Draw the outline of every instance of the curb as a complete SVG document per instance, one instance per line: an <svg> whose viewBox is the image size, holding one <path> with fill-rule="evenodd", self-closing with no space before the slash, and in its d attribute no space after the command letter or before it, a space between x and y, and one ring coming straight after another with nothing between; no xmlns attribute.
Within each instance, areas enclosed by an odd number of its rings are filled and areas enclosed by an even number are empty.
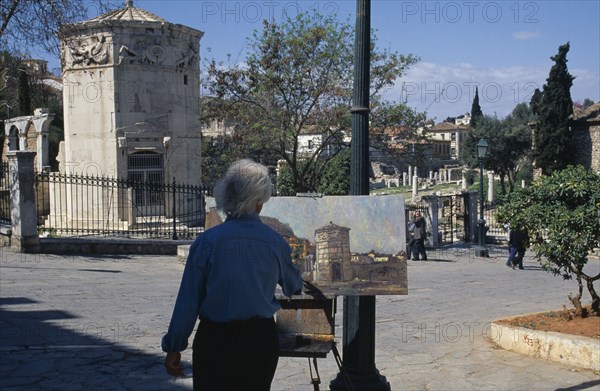
<svg viewBox="0 0 600 391"><path fill-rule="evenodd" d="M596 371L600 371L600 339L554 332L535 330L491 322L489 341L496 344L506 350L512 351L529 356ZM510 320L523 315L502 319Z"/></svg>

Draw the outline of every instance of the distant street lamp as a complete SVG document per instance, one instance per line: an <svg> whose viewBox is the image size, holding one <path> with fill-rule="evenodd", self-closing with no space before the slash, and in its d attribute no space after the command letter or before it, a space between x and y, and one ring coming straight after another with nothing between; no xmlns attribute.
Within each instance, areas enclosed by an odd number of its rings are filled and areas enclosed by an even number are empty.
<svg viewBox="0 0 600 391"><path fill-rule="evenodd" d="M480 257L489 257L488 251L485 245L485 231L484 208L483 183L483 173L484 163L487 153L488 148L488 144L486 140L482 138L479 141L477 145L477 154L480 165L480 179L479 183L480 187L479 191L480 207L480 217L478 221L478 242L479 246L476 254Z"/></svg>

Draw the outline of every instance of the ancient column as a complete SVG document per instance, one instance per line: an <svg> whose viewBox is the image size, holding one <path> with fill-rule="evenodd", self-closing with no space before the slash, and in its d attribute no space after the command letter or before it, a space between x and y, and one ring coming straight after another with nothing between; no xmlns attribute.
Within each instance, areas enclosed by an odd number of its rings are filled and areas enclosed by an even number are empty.
<svg viewBox="0 0 600 391"><path fill-rule="evenodd" d="M493 171L489 171L488 174L488 201L490 204L494 202L494 175Z"/></svg>

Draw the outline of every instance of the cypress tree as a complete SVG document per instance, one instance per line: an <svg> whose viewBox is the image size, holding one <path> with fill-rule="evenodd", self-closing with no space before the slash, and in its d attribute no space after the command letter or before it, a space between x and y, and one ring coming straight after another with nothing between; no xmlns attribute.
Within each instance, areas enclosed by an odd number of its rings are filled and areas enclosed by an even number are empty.
<svg viewBox="0 0 600 391"><path fill-rule="evenodd" d="M536 167L541 168L543 175L549 175L554 171L563 169L573 162L573 150L571 134L569 127L569 118L573 112L573 104L570 93L574 77L568 72L566 56L570 48L569 42L559 47L558 54L550 58L556 62L552 67L543 89L540 99L532 103L538 116L538 124L535 134L535 141L533 154Z"/></svg>
<svg viewBox="0 0 600 391"><path fill-rule="evenodd" d="M530 107L532 111L536 116L539 115L540 111L541 100L542 96L542 92L538 89L536 88L534 92L530 101Z"/></svg>
<svg viewBox="0 0 600 391"><path fill-rule="evenodd" d="M478 87L476 87L475 95L472 103L471 114L471 120L470 124L474 129L476 126L477 122L483 115L479 102Z"/></svg>
<svg viewBox="0 0 600 391"><path fill-rule="evenodd" d="M18 95L19 111L19 115L23 116L32 114L31 93L29 82L29 78L27 73L24 68L19 69L18 84Z"/></svg>

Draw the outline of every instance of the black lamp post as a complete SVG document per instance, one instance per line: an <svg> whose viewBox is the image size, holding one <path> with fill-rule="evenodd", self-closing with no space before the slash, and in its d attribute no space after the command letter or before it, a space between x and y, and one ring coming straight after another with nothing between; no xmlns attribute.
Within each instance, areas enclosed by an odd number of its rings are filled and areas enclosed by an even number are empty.
<svg viewBox="0 0 600 391"><path fill-rule="evenodd" d="M480 217L478 221L478 245L477 255L480 257L488 257L489 255L488 251L485 245L485 235L484 205L483 186L483 173L484 163L487 153L488 148L488 144L486 140L482 138L479 141L477 145L477 154L480 165L480 182L479 180L480 190L479 194L480 202Z"/></svg>
<svg viewBox="0 0 600 391"><path fill-rule="evenodd" d="M343 312L343 369L330 384L330 391L390 391L390 386L385 377L380 375L375 363L375 340L376 296L345 296ZM369 195L369 159L368 148L370 61L370 0L356 0L356 6L355 61L353 95L353 106L351 110L352 129L351 160L351 177L350 196Z"/></svg>

